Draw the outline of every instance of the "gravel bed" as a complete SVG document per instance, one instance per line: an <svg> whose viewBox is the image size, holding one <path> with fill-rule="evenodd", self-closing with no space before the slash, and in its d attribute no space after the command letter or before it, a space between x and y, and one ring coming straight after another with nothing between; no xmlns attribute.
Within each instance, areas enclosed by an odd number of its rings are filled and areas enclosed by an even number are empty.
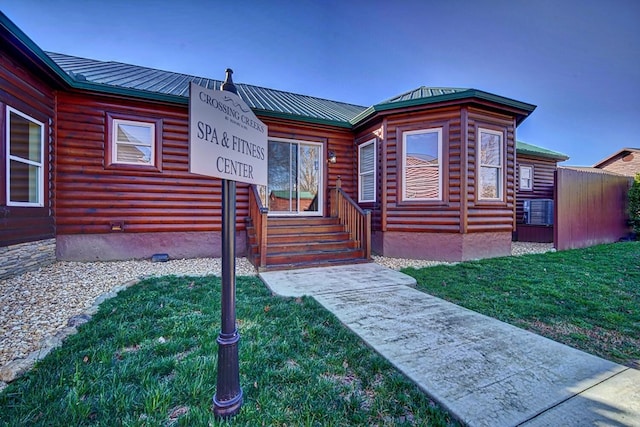
<svg viewBox="0 0 640 427"><path fill-rule="evenodd" d="M69 319L87 312L98 298L125 284L132 284L143 278L155 276L174 275L188 275L192 276L221 275L221 259L209 259L171 260L167 262L134 261L81 263L77 262L58 262L42 268L0 281L0 381L11 380L15 373L3 369L10 361L26 358L68 327ZM256 275L255 268L244 258L236 258L236 275Z"/></svg>
<svg viewBox="0 0 640 427"><path fill-rule="evenodd" d="M120 289L147 277L169 275L187 275L191 276L220 275L221 269L220 259L205 259L171 260L167 262L153 263L149 261L97 262L92 263L58 262L43 268L0 281L0 391L4 385L3 381L10 381L24 371L26 367L8 369L8 365L20 365L20 361L28 360L27 366L44 355L33 355L42 347L58 345L70 330L70 319L90 312L106 297L113 296ZM374 262L396 270L411 266L418 268L442 264L437 261L412 260L374 256ZM545 252L553 249L552 244L538 244L514 242L512 251L513 255ZM244 258L236 258L236 275L256 275L255 268Z"/></svg>
<svg viewBox="0 0 640 427"><path fill-rule="evenodd" d="M455 264L442 261L419 260L394 258L372 255L373 261L379 264L395 270L398 270L409 267L420 268L444 264ZM552 243L512 242L512 248L511 255L516 256L530 254L542 253L551 251L555 251Z"/></svg>

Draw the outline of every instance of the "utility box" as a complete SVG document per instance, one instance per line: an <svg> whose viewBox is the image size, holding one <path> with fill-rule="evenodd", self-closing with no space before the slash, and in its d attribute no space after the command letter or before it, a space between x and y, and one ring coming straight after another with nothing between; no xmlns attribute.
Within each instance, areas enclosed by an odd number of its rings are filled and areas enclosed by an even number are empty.
<svg viewBox="0 0 640 427"><path fill-rule="evenodd" d="M553 225L554 219L554 201L551 199L532 199L532 200L523 200L524 220L524 224L537 225Z"/></svg>

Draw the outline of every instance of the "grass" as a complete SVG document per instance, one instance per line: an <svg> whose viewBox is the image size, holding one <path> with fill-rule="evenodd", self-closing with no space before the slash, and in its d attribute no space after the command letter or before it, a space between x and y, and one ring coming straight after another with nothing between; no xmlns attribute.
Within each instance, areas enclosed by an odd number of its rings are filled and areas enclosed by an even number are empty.
<svg viewBox="0 0 640 427"><path fill-rule="evenodd" d="M216 382L217 358L217 337L220 325L220 280L216 278L187 278L166 277L148 279L103 303L94 318L21 378L10 384L0 395L0 426L194 426L227 425L253 426L378 425L383 426L426 425L443 426L456 424L445 411L439 408L385 360L365 345L313 299L287 299L272 296L256 277L237 277L237 315L240 334L240 379L244 394L244 404L239 414L230 421L216 421L211 408Z"/></svg>
<svg viewBox="0 0 640 427"><path fill-rule="evenodd" d="M596 246L590 248L516 257L499 258L419 269L408 268L402 271L418 279L418 289L470 309L532 331L582 350L628 366L640 367L640 241Z"/></svg>

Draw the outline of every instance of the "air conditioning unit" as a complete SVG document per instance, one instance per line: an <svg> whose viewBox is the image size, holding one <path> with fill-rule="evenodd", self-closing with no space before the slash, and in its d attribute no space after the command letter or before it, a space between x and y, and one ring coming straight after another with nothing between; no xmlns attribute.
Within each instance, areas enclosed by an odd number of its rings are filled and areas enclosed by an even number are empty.
<svg viewBox="0 0 640 427"><path fill-rule="evenodd" d="M525 224L538 225L553 225L554 215L553 199L535 199L533 200L524 200L524 220Z"/></svg>

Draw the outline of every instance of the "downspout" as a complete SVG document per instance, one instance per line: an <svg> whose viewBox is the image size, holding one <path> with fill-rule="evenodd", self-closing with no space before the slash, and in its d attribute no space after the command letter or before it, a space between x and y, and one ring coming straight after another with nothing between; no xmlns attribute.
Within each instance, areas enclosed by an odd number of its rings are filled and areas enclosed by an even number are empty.
<svg viewBox="0 0 640 427"><path fill-rule="evenodd" d="M468 111L467 107L462 107L461 110L461 163L462 161L461 169L461 184L460 217L460 234L467 234L468 222L468 186L469 172L468 149L469 140L468 123Z"/></svg>
<svg viewBox="0 0 640 427"><path fill-rule="evenodd" d="M53 123L49 125L49 137L53 139L53 141L50 140L48 146L49 154L49 167L51 171L49 178L49 185L50 189L49 194L49 198L50 214L53 220L53 230L54 238L56 241L56 260L57 258L57 213L57 186L58 178L57 174L58 133L58 121L59 99L59 90L54 90L54 100Z"/></svg>
<svg viewBox="0 0 640 427"><path fill-rule="evenodd" d="M513 206L512 229L512 237L516 229L516 215L517 195L517 191L519 184L516 179L516 176L518 176L517 145L517 124L515 116L513 122L513 147L514 151L513 170Z"/></svg>
<svg viewBox="0 0 640 427"><path fill-rule="evenodd" d="M387 118L384 118L382 124L382 136L381 153L382 159L381 174L381 195L380 199L381 203L381 228L380 230L382 234L387 231L387 191L388 187L387 182L387 159L388 137L387 133L388 127ZM397 196L397 190L396 192L396 198Z"/></svg>

